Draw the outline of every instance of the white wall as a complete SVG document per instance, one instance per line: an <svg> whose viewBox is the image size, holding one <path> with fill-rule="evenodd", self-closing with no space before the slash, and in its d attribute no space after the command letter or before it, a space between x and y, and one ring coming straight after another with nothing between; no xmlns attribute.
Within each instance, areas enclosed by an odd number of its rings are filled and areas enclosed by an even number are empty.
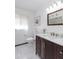
<svg viewBox="0 0 79 59"><path fill-rule="evenodd" d="M34 25L33 27L34 23L33 16L34 14L33 13L29 11L24 11L26 10L16 8L15 10L15 14L17 14L14 16L18 15L22 16L20 17L22 20L24 18L21 18L22 17L26 17L27 19L26 18L28 25L28 30L27 31L23 29L21 30L19 30L15 29L15 43L16 45L22 43L26 42L27 41L26 38L29 38L27 37L32 36L34 28L33 29ZM24 22L25 22L25 21L24 20Z"/></svg>
<svg viewBox="0 0 79 59"><path fill-rule="evenodd" d="M58 26L48 26L47 23L47 15L46 8L49 6L47 6L41 9L36 13L35 18L37 16L41 16L41 25L37 27L37 31L40 33L42 33L42 29L45 28L47 29L47 32L52 32L63 33L63 26L62 25ZM39 30L40 28L40 32Z"/></svg>

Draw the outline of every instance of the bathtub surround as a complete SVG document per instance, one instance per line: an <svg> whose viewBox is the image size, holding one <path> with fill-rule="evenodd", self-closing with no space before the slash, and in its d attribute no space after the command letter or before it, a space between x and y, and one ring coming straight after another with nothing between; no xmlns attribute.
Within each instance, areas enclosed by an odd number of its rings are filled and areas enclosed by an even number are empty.
<svg viewBox="0 0 79 59"><path fill-rule="evenodd" d="M17 17L19 20L22 20L20 21L21 23L20 24L26 27L24 28L21 27L21 29L18 29L17 28L15 29L15 45L21 44L21 43L24 43L27 42L27 39L28 37L32 37L33 36L33 31L34 31L34 20L33 19L34 17L33 18L34 14L31 11L28 11L28 10L23 10L23 9L15 8L15 17ZM18 16L18 17L17 16ZM16 19L16 18L15 18Z"/></svg>

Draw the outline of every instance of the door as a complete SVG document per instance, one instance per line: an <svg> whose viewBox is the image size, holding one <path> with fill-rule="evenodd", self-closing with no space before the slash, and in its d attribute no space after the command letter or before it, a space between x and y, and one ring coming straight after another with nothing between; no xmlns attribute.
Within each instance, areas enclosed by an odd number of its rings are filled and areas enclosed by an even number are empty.
<svg viewBox="0 0 79 59"><path fill-rule="evenodd" d="M41 38L41 59L45 59L45 39Z"/></svg>

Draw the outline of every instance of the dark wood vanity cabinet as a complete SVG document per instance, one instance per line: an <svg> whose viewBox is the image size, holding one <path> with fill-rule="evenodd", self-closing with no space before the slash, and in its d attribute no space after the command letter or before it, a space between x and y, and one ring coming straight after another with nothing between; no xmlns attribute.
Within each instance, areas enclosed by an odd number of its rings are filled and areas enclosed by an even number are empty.
<svg viewBox="0 0 79 59"><path fill-rule="evenodd" d="M38 36L36 36L36 54L38 54L41 59L63 59L63 46L61 46L52 42L49 41L45 39Z"/></svg>

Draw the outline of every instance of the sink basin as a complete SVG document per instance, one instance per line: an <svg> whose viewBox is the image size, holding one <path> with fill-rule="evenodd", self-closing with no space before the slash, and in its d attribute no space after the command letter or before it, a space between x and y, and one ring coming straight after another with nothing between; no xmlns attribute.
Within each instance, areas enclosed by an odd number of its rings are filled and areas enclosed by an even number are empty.
<svg viewBox="0 0 79 59"><path fill-rule="evenodd" d="M63 37L59 36L53 36L52 34L52 36L48 34L41 34L41 36L52 39L63 39Z"/></svg>

